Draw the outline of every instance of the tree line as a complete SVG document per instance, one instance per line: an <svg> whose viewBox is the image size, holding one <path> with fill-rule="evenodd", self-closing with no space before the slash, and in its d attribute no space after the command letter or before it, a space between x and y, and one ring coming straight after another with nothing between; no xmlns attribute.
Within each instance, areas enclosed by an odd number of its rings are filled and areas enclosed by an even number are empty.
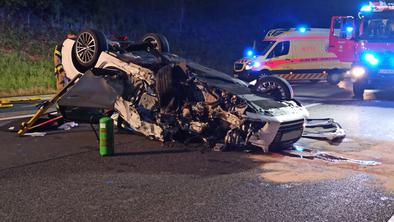
<svg viewBox="0 0 394 222"><path fill-rule="evenodd" d="M361 0L333 0L327 1L305 0L301 1L287 0L277 0L273 1L255 0L234 1L222 0L93 0L0 0L0 31L13 31L20 28L22 34L28 38L40 38L61 40L67 30L78 31L87 27L99 29L108 36L121 35L127 35L132 39L137 39L147 32L158 32L167 36L172 44L174 51L220 69L231 70L231 62L242 55L243 48L251 44L255 40L261 40L268 29L282 27L293 27L300 23L307 24L313 27L328 27L330 16L335 15L349 15L355 12L360 4Z"/></svg>

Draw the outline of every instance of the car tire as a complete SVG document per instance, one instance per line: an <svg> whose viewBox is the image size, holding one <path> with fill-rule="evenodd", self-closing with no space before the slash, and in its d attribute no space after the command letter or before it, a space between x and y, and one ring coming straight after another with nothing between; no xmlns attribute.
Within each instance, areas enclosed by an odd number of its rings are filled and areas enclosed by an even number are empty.
<svg viewBox="0 0 394 222"><path fill-rule="evenodd" d="M363 98L364 92L366 88L365 84L362 82L354 82L353 85L353 90L354 98L358 99L363 100L364 96Z"/></svg>
<svg viewBox="0 0 394 222"><path fill-rule="evenodd" d="M156 91L158 96L159 102L161 108L165 108L168 107L175 96L174 90L173 71L173 65L167 65L158 70L158 71L156 75Z"/></svg>
<svg viewBox="0 0 394 222"><path fill-rule="evenodd" d="M320 79L316 79L312 80L309 80L310 83L315 84L320 82Z"/></svg>
<svg viewBox="0 0 394 222"><path fill-rule="evenodd" d="M95 66L101 53L108 50L108 44L105 35L101 32L91 29L86 29L81 32L78 36L75 42L73 50L73 62L78 71L85 72Z"/></svg>
<svg viewBox="0 0 394 222"><path fill-rule="evenodd" d="M327 77L327 81L332 85L336 85L341 81L343 80L342 75L338 73L329 73Z"/></svg>
<svg viewBox="0 0 394 222"><path fill-rule="evenodd" d="M253 90L255 94L260 95L269 96L275 100L283 101L285 100L289 100L293 99L294 95L294 93L293 89L288 81L283 78L275 76L262 76L257 82Z"/></svg>
<svg viewBox="0 0 394 222"><path fill-rule="evenodd" d="M170 53L170 48L169 43L167 39L164 35L156 33L149 33L145 35L144 35L142 39L142 42L146 43L150 43L155 47L153 48L162 53Z"/></svg>

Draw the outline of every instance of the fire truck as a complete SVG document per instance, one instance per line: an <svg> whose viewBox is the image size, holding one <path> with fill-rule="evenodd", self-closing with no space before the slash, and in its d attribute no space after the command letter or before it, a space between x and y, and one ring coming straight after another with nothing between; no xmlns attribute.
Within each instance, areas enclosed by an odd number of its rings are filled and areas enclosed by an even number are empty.
<svg viewBox="0 0 394 222"><path fill-rule="evenodd" d="M353 93L356 98L363 99L363 94L366 89L385 89L394 87L394 3L384 2L371 2L367 5L363 5L357 16L336 16L332 17L330 30L329 45L329 52L335 53L340 60L344 62L352 62L352 67L350 73L353 84Z"/></svg>

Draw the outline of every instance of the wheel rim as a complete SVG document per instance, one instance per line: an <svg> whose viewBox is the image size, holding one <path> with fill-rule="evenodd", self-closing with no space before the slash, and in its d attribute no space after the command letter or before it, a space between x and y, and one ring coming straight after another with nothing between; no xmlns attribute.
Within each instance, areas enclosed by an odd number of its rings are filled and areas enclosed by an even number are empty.
<svg viewBox="0 0 394 222"><path fill-rule="evenodd" d="M338 82L340 80L339 75L335 74L331 75L331 81L334 82Z"/></svg>
<svg viewBox="0 0 394 222"><path fill-rule="evenodd" d="M160 50L159 47L158 41L154 38L150 37L148 37L144 39L144 42L148 42L152 44L154 47L154 49L159 50Z"/></svg>
<svg viewBox="0 0 394 222"><path fill-rule="evenodd" d="M77 40L76 45L76 54L78 59L84 63L88 63L92 61L94 58L95 53L96 49L96 44L95 39L93 35L87 32L83 32L85 33L81 33Z"/></svg>
<svg viewBox="0 0 394 222"><path fill-rule="evenodd" d="M276 83L272 81L264 81L258 85L257 90L258 93L266 94L275 98L278 99L284 100L287 96L285 91L283 87L279 84Z"/></svg>

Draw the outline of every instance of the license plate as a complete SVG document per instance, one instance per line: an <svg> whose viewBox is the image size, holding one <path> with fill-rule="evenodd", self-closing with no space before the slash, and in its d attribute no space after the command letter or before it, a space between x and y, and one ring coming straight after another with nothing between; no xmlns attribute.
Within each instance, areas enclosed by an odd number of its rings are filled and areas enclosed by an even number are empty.
<svg viewBox="0 0 394 222"><path fill-rule="evenodd" d="M381 74L394 74L394 69L380 69L379 72Z"/></svg>
<svg viewBox="0 0 394 222"><path fill-rule="evenodd" d="M292 140L298 138L302 136L302 130L296 130L298 131L287 132L289 133L284 133L282 136L281 141L287 141Z"/></svg>

